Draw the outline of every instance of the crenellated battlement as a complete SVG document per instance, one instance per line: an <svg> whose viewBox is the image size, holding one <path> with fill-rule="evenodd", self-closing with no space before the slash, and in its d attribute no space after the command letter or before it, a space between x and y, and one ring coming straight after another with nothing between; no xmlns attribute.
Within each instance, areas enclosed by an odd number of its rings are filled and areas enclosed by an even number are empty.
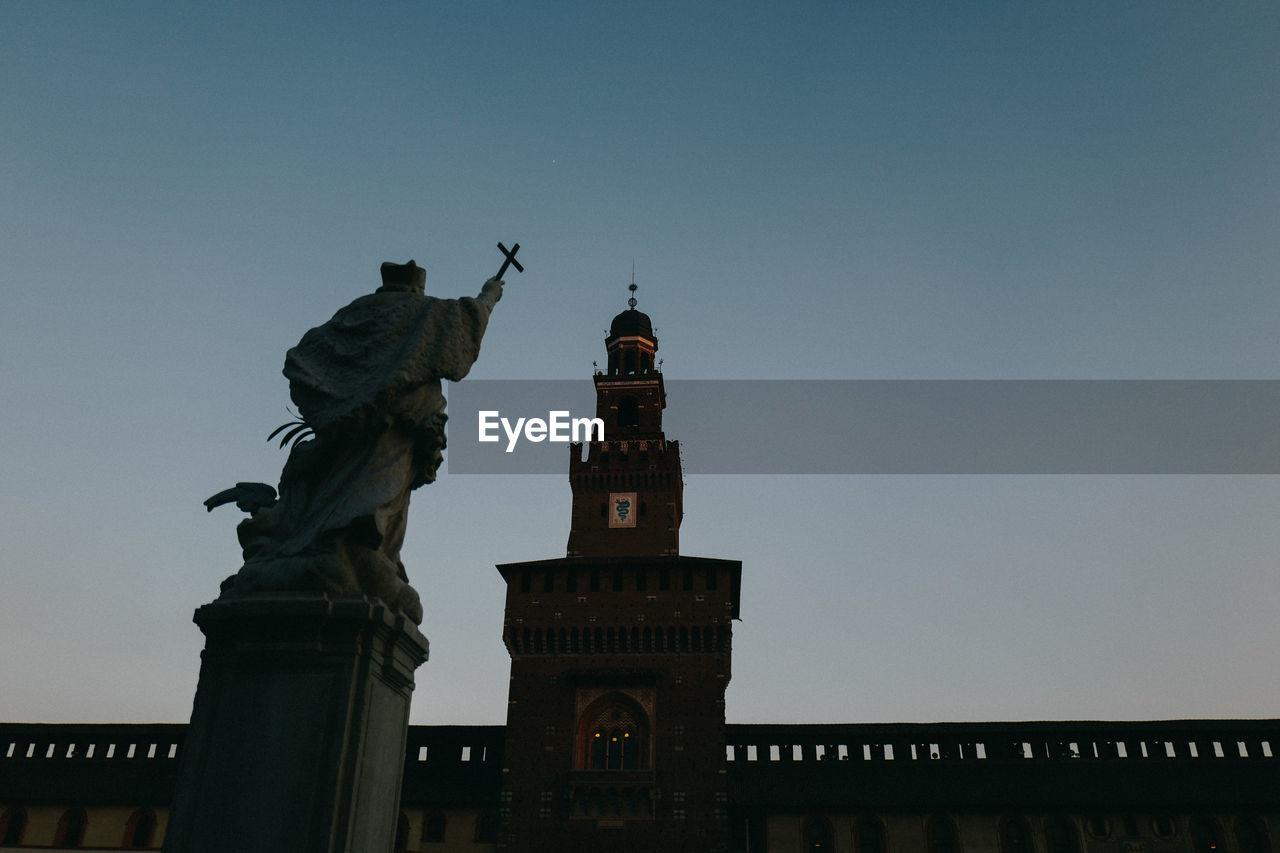
<svg viewBox="0 0 1280 853"><path fill-rule="evenodd" d="M583 454L584 442L570 443L570 476L587 471L634 471L637 466L662 467L679 463L679 441L662 438L652 438L611 440L586 443L587 453Z"/></svg>

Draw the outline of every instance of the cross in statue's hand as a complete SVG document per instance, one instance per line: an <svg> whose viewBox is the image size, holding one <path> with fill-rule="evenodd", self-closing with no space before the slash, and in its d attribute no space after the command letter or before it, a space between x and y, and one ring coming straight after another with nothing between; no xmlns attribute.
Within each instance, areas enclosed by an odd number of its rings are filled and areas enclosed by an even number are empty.
<svg viewBox="0 0 1280 853"><path fill-rule="evenodd" d="M517 271L522 273L524 270L522 266L515 256L520 247L518 243L514 244L511 250L507 250L503 243L499 242L496 247L501 251L505 258L498 272L494 277L496 279L501 279L509 265L514 266Z"/></svg>

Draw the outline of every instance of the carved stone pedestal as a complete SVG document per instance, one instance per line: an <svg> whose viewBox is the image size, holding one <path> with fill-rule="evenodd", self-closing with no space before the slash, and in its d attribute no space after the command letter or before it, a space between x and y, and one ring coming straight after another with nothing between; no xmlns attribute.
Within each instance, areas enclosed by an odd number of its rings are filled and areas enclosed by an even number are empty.
<svg viewBox="0 0 1280 853"><path fill-rule="evenodd" d="M163 849L169 853L267 853L321 853L391 851L395 835L414 670L427 658L427 640L412 623L377 600L359 596L278 593L220 599L196 610L195 621L207 637L191 721L180 755L179 777Z"/></svg>

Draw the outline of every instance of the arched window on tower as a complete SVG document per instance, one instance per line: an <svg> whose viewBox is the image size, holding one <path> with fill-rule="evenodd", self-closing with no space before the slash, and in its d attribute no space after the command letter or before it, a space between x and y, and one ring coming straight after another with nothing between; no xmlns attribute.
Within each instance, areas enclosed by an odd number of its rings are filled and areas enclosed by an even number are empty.
<svg viewBox="0 0 1280 853"><path fill-rule="evenodd" d="M54 839L54 846L71 848L78 847L82 844L87 826L87 816L83 808L73 808L65 811L61 817L57 826Z"/></svg>
<svg viewBox="0 0 1280 853"><path fill-rule="evenodd" d="M811 816L805 822L803 832L803 844L802 849L807 853L830 853L834 848L834 835L831 821L823 816Z"/></svg>
<svg viewBox="0 0 1280 853"><path fill-rule="evenodd" d="M648 765L648 748L649 724L643 709L633 700L621 694L609 694L592 704L581 717L578 732L578 752L577 765L579 769L598 770L628 770L645 769Z"/></svg>
<svg viewBox="0 0 1280 853"><path fill-rule="evenodd" d="M589 770L630 770L638 768L637 758L639 738L635 727L630 719L622 711L613 711L614 718L593 728L591 735L591 762Z"/></svg>
<svg viewBox="0 0 1280 853"><path fill-rule="evenodd" d="M123 840L123 848L128 849L145 849L151 847L157 826L156 817L152 810L143 808L134 811L127 823Z"/></svg>

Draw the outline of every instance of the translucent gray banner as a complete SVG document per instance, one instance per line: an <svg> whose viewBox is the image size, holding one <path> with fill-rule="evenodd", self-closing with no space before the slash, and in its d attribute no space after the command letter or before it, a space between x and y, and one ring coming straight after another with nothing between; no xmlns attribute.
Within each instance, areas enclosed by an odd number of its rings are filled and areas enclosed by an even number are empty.
<svg viewBox="0 0 1280 853"><path fill-rule="evenodd" d="M666 383L665 436L679 441L687 474L1280 474L1280 380L1147 381L1107 380L950 381L677 380ZM447 463L449 474L567 474L569 455L568 440L572 419L595 417L594 387L590 381L465 381L450 386ZM532 418L547 422L543 440L534 442L540 430L525 431ZM480 442L481 412L486 414L488 442ZM605 417L605 440L621 439Z"/></svg>

